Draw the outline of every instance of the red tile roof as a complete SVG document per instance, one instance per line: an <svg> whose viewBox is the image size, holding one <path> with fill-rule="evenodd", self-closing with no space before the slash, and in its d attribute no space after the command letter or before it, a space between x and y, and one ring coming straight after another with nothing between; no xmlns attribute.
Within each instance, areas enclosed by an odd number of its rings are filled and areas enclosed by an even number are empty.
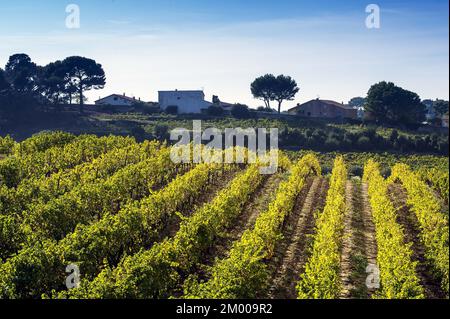
<svg viewBox="0 0 450 319"><path fill-rule="evenodd" d="M313 99L315 100L311 100L300 105L298 105L288 110L288 112L295 111L303 106L307 104L315 101L320 102L324 104L326 104L344 109L352 110L353 108L348 105L347 105L330 100L323 100Z"/></svg>

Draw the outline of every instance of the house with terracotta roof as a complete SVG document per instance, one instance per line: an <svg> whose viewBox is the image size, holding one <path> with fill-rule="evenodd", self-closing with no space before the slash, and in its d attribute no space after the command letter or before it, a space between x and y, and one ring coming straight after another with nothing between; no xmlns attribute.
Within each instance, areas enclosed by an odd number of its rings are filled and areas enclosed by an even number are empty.
<svg viewBox="0 0 450 319"><path fill-rule="evenodd" d="M302 104L299 104L295 107L288 110L288 114L297 115L305 117L318 118L327 118L334 119L339 118L358 119L358 110L348 105L329 100L315 99Z"/></svg>
<svg viewBox="0 0 450 319"><path fill-rule="evenodd" d="M103 98L101 98L94 103L97 105L101 105L120 106L129 106L129 107L133 106L137 103L140 102L140 98L138 99L126 96L125 93L123 95L115 94L113 94Z"/></svg>

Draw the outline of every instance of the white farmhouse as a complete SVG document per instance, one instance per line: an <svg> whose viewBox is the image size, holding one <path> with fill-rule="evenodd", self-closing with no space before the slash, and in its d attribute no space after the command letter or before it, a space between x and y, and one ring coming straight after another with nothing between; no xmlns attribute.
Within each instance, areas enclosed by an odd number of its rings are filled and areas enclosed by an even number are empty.
<svg viewBox="0 0 450 319"><path fill-rule="evenodd" d="M96 105L101 105L122 106L132 106L137 102L141 100L136 100L136 98L132 98L125 95L125 94L121 95L117 94L112 94L112 95L102 98L96 101L95 102Z"/></svg>
<svg viewBox="0 0 450 319"><path fill-rule="evenodd" d="M200 113L207 108L213 104L205 100L205 96L204 92L199 90L195 91L184 91L176 90L174 91L159 91L159 103L161 110L165 111L169 106L177 106L179 114L194 113Z"/></svg>

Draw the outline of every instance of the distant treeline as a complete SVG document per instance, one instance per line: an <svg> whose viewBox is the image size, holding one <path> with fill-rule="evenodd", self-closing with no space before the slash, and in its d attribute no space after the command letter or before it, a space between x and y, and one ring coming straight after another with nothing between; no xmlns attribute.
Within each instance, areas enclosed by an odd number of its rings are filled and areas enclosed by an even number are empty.
<svg viewBox="0 0 450 319"><path fill-rule="evenodd" d="M4 70L0 68L0 116L7 119L23 116L32 111L37 107L45 108L46 106L76 103L80 105L80 111L83 111L83 106L85 99L84 92L93 89L99 89L103 88L106 82L105 73L101 65L92 59L76 56L69 57L61 61L56 61L44 66L40 66L33 62L28 55L22 53L13 55L9 59Z"/></svg>
<svg viewBox="0 0 450 319"><path fill-rule="evenodd" d="M375 129L366 129L356 132L351 132L337 128L333 129L310 128L305 130L293 128L295 129L283 129L280 134L280 147L290 147L302 149L310 149L318 151L340 151L344 152L353 151L373 152L396 151L403 153L411 152L414 153L431 153L445 155L449 155L449 148L448 135L442 134L431 134L426 136L401 134L396 130L392 130L389 136L385 137L377 133Z"/></svg>
<svg viewBox="0 0 450 319"><path fill-rule="evenodd" d="M336 127L318 127L300 128L284 127L279 132L279 145L280 149L310 150L324 152L387 152L410 153L417 153L443 155L449 155L449 148L448 135L435 133L424 135L412 135L393 129L385 136L380 135L374 127L363 128L353 131ZM155 126L152 132L146 132L143 128L137 127L133 130L133 135L139 139L146 139L169 140L170 130L168 126L161 124ZM206 145L209 141L203 141Z"/></svg>

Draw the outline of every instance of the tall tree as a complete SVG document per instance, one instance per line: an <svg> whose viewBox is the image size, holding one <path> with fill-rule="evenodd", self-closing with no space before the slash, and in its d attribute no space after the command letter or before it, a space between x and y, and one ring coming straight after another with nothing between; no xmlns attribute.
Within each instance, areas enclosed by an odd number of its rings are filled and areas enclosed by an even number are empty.
<svg viewBox="0 0 450 319"><path fill-rule="evenodd" d="M25 93L35 93L38 88L38 69L35 63L33 63L28 55L22 53L10 56L5 68L5 72L6 78L11 85L13 89L18 92Z"/></svg>
<svg viewBox="0 0 450 319"><path fill-rule="evenodd" d="M251 92L255 98L263 100L265 104L266 108L270 108L270 101L273 101L275 98L275 88L277 85L277 80L275 76L271 74L266 74L266 75L256 78L251 85Z"/></svg>
<svg viewBox="0 0 450 319"><path fill-rule="evenodd" d="M1 93L10 89L10 85L6 79L4 70L0 68L0 93Z"/></svg>
<svg viewBox="0 0 450 319"><path fill-rule="evenodd" d="M449 112L449 101L448 101L437 99L437 100L433 102L433 108L435 111L437 115L441 117Z"/></svg>
<svg viewBox="0 0 450 319"><path fill-rule="evenodd" d="M421 102L429 109L431 109L433 106L433 100L429 99L426 99Z"/></svg>
<svg viewBox="0 0 450 319"><path fill-rule="evenodd" d="M0 118L10 121L15 125L21 120L29 115L28 111L31 111L35 106L36 101L34 95L23 93L13 90L9 82L7 81L5 72L0 68Z"/></svg>
<svg viewBox="0 0 450 319"><path fill-rule="evenodd" d="M77 56L67 58L62 62L64 66L65 74L64 78L68 87L74 86L77 90L79 96L80 112L83 112L83 107L85 98L83 94L86 91L93 89L102 89L106 83L105 73L101 65L94 60Z"/></svg>
<svg viewBox="0 0 450 319"><path fill-rule="evenodd" d="M369 91L366 99L365 110L372 118L381 123L402 124L416 124L424 121L426 109L425 105L421 103L420 97L415 93L401 88L390 82L383 81L372 86Z"/></svg>
<svg viewBox="0 0 450 319"><path fill-rule="evenodd" d="M61 61L57 61L49 64L42 68L39 85L40 84L42 96L43 94L49 102L53 104L58 104L63 103L67 101L68 97L66 90L67 83L65 77L66 71L62 62Z"/></svg>
<svg viewBox="0 0 450 319"><path fill-rule="evenodd" d="M366 99L362 97L353 97L349 102L349 106L354 107L363 107L364 103L365 103Z"/></svg>
<svg viewBox="0 0 450 319"><path fill-rule="evenodd" d="M71 105L73 101L76 96L77 90L77 84L72 81L68 81L70 82L66 82L65 91L65 92L67 95L69 104Z"/></svg>
<svg viewBox="0 0 450 319"><path fill-rule="evenodd" d="M297 85L296 81L289 76L279 75L276 79L276 83L273 94L274 96L274 100L278 102L278 113L281 113L281 108L282 102L286 100L289 101L293 100L295 96L300 90Z"/></svg>

